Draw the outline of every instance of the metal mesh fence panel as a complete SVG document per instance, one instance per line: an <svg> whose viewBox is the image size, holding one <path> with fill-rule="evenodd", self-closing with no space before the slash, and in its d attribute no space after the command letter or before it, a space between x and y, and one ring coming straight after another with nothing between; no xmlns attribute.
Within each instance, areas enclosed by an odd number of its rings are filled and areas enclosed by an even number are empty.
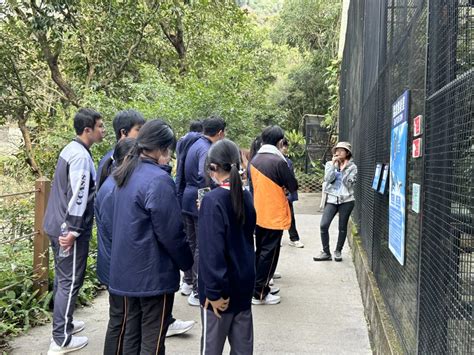
<svg viewBox="0 0 474 355"><path fill-rule="evenodd" d="M430 3L430 13L427 81L425 167L424 186L425 190L423 234L421 254L421 265L419 349L421 353L440 354L466 354L474 352L473 319L474 287L474 259L472 254L474 250L473 205L473 156L474 152L473 95L474 80L473 61L474 42L473 33L473 1L437 1Z"/></svg>
<svg viewBox="0 0 474 355"><path fill-rule="evenodd" d="M472 0L456 1L392 0L380 1L350 1L346 39L341 71L339 139L352 141L359 177L356 193L356 206L353 216L384 300L405 353L472 353L474 338L472 333L474 292L473 257L474 243L472 230L473 202L473 100L473 32L472 13L474 4ZM406 89L410 90L409 132L407 157L405 259L402 266L389 251L388 224L389 217L388 196L371 189L376 163L388 164L390 159L390 143L392 104ZM421 159L411 158L413 138L412 119L418 115L424 116L425 130L422 135L425 150ZM421 210L416 213L413 209L413 184L422 185Z"/></svg>

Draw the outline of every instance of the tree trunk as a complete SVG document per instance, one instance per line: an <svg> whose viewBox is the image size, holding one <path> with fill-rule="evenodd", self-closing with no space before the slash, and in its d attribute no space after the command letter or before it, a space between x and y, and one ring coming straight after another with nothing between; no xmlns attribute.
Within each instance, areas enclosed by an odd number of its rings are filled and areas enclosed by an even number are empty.
<svg viewBox="0 0 474 355"><path fill-rule="evenodd" d="M22 134L23 140L24 140L26 159L27 164L29 165L36 178L43 176L41 170L34 157L31 139L30 133L28 128L26 125L27 119L22 113L21 115L22 117L18 119L18 126Z"/></svg>
<svg viewBox="0 0 474 355"><path fill-rule="evenodd" d="M186 56L187 54L184 38L184 28L181 17L180 18L179 14L175 24L175 34L170 30L169 25L163 22L160 23L162 30L166 37L173 46L175 50L178 55L179 63L180 74L182 75L186 74L187 70Z"/></svg>
<svg viewBox="0 0 474 355"><path fill-rule="evenodd" d="M76 107L80 107L79 101L74 91L70 86L64 79L59 68L58 61L59 55L59 51L53 54L50 49L45 33L38 33L37 37L41 47L44 56L50 70L52 79L63 93L70 103Z"/></svg>

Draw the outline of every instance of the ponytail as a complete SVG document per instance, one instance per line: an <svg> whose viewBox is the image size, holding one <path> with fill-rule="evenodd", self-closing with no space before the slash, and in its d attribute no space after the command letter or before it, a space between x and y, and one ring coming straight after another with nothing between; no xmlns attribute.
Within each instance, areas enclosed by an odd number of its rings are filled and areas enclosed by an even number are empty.
<svg viewBox="0 0 474 355"><path fill-rule="evenodd" d="M232 163L230 173L230 185L231 199L233 208L237 221L241 224L245 224L245 215L244 198L242 182L240 174L238 165L236 163Z"/></svg>
<svg viewBox="0 0 474 355"><path fill-rule="evenodd" d="M102 168L100 178L99 176L99 181L97 186L97 190L99 190L102 185L110 174L111 174L112 170L112 165L114 160L112 156L105 161L105 162Z"/></svg>
<svg viewBox="0 0 474 355"><path fill-rule="evenodd" d="M125 186L128 182L136 167L138 166L140 157L142 150L139 145L138 141L135 141L132 147L121 165L114 171L113 176L115 180L118 187L120 188Z"/></svg>
<svg viewBox="0 0 474 355"><path fill-rule="evenodd" d="M231 202L236 219L240 225L245 223L245 213L244 196L242 180L239 172L240 166L240 151L237 145L233 142L227 139L223 139L212 145L208 153L206 164L209 168L213 164L217 166L217 168L230 173L229 181L230 185Z"/></svg>

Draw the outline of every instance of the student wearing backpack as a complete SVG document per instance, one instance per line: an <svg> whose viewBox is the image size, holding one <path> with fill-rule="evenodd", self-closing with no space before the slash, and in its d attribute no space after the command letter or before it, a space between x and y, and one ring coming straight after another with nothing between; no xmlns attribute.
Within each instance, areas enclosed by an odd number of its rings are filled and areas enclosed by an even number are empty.
<svg viewBox="0 0 474 355"><path fill-rule="evenodd" d="M255 280L255 258L253 232L257 221L251 194L244 189L239 172L240 166L239 150L236 144L225 139L214 144L208 152L206 166L211 178L218 187L207 193L200 204L199 215L199 230L198 237L200 249L199 260L199 298L201 306L202 329L201 354L222 354L225 341L228 337L231 348L231 354L251 354L253 350L253 330L251 304Z"/></svg>

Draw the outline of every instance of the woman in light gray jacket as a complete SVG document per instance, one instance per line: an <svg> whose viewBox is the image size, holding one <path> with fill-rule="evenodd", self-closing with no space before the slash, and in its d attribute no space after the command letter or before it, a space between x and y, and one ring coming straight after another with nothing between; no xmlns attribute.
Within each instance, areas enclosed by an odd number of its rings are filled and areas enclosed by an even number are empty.
<svg viewBox="0 0 474 355"><path fill-rule="evenodd" d="M352 159L352 152L351 144L347 142L340 142L332 149L333 155L332 161L327 162L325 166L325 174L324 178L325 186L324 191L327 197L321 222L320 229L323 251L317 256L313 257L313 261L323 261L332 260L332 257L329 246L329 228L332 221L336 214L339 213L339 231L337 245L334 252L335 256L335 261L342 261L341 252L345 242L349 217L354 207L354 191L353 189L357 179L357 168Z"/></svg>

